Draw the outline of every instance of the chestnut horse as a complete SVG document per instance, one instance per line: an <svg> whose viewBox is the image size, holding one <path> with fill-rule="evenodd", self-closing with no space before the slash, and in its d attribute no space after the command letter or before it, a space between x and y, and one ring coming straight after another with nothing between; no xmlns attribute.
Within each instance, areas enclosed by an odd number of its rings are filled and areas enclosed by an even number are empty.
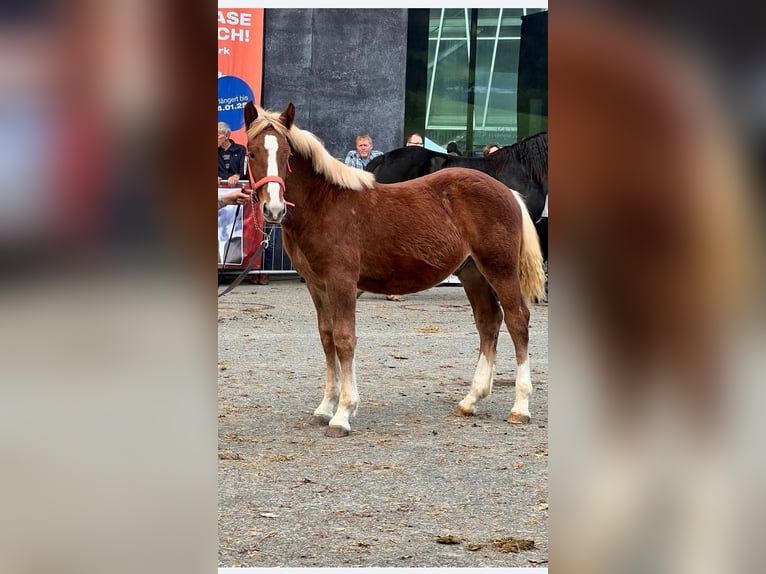
<svg viewBox="0 0 766 574"><path fill-rule="evenodd" d="M455 168L398 184L378 184L371 173L346 166L330 155L314 135L294 125L295 109L291 102L282 114L262 110L249 101L244 110L250 175L258 208L267 222L282 224L284 247L297 272L304 278L317 312L319 332L326 359L326 382L323 400L313 413L313 422L328 425L327 437L347 436L359 403L355 367L355 318L357 289L382 294L409 294L438 285L471 257L459 276L473 310L480 337L479 357L469 392L456 407L455 414L466 416L474 413L477 401L489 395L492 387L499 330L503 319L514 343L517 367L515 401L508 419L512 424L530 421L529 400L532 390L528 350L529 302L544 297L545 278L538 239L532 221L520 196L493 178L473 169Z"/></svg>
<svg viewBox="0 0 766 574"><path fill-rule="evenodd" d="M502 182L508 187L520 193L535 224L541 243L543 257L547 262L547 231L548 163L548 132L542 132L500 148L496 152L484 157L470 157L456 156L416 146L406 146L389 151L371 160L364 169L374 174L377 181L383 183L395 183L417 178L445 168L456 167L472 168L488 174Z"/></svg>

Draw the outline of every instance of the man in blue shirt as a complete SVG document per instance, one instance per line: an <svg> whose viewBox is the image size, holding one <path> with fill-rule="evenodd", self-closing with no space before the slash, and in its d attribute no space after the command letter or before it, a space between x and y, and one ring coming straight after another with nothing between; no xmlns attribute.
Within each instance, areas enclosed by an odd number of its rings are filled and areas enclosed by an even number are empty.
<svg viewBox="0 0 766 574"><path fill-rule="evenodd" d="M360 169L364 169L369 162L374 158L383 154L383 152L377 150L373 150L373 143L371 137L367 134L361 134L356 137L356 149L348 152L345 158L344 163L349 166Z"/></svg>
<svg viewBox="0 0 766 574"><path fill-rule="evenodd" d="M245 177L246 151L245 146L238 144L230 139L231 129L229 125L224 122L218 122L218 181L219 185L225 185L234 186L238 183L240 179Z"/></svg>

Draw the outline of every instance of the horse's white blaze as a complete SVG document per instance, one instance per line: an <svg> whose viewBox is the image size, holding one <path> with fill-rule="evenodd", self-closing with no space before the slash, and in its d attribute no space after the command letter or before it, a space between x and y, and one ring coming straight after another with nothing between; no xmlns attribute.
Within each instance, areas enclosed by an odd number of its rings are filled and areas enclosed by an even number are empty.
<svg viewBox="0 0 766 574"><path fill-rule="evenodd" d="M532 392L532 387L528 355L523 362L517 365L517 371L515 383L515 402L511 412L523 415L530 416L529 407L529 402Z"/></svg>
<svg viewBox="0 0 766 574"><path fill-rule="evenodd" d="M278 142L276 136L267 134L264 138L264 146L267 151L267 176L279 176L277 161ZM282 211L284 207L280 200L280 187L278 183L270 182L266 185L269 196L269 200L267 206L274 218L277 218Z"/></svg>
<svg viewBox="0 0 766 574"><path fill-rule="evenodd" d="M479 358L469 392L459 404L459 408L466 413L473 413L477 402L481 399L487 397L491 392L495 368L495 362L491 361L482 353Z"/></svg>

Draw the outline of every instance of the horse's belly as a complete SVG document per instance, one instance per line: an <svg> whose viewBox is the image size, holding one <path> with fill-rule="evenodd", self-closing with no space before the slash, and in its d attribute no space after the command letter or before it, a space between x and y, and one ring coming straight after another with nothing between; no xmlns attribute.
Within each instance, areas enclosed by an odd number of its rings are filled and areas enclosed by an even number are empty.
<svg viewBox="0 0 766 574"><path fill-rule="evenodd" d="M443 259L437 264L426 262L421 259L403 257L399 259L391 259L387 265L381 265L365 268L364 260L358 283L359 288L368 292L384 294L406 294L418 292L432 287L442 282L462 263L466 256L461 253L457 253Z"/></svg>

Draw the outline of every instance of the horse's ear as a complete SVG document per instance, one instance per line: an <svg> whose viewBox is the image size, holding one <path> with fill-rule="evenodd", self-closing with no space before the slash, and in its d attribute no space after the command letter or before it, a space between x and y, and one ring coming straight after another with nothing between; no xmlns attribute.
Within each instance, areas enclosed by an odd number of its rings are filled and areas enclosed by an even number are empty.
<svg viewBox="0 0 766 574"><path fill-rule="evenodd" d="M248 101L244 109L244 113L245 125L246 129L249 129L251 124L256 120L258 115L256 107L252 101Z"/></svg>
<svg viewBox="0 0 766 574"><path fill-rule="evenodd" d="M288 131L292 126L294 121L295 113L295 107L292 102L290 102L284 112L280 116L279 120Z"/></svg>

